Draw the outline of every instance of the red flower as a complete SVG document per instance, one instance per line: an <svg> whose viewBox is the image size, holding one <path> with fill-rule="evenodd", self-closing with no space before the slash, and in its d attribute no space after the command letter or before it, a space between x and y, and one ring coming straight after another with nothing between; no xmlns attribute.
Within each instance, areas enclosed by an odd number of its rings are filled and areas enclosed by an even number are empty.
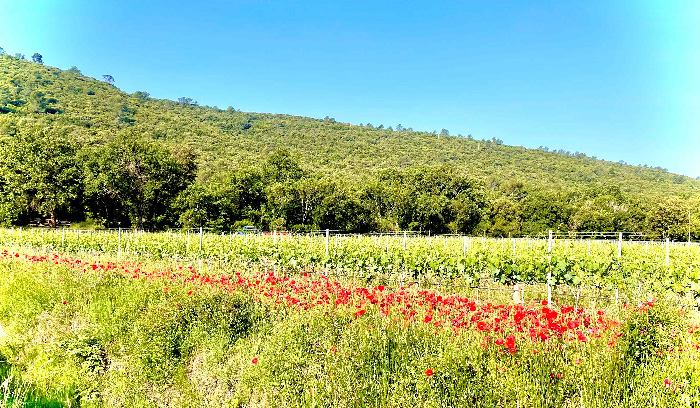
<svg viewBox="0 0 700 408"><path fill-rule="evenodd" d="M257 358L253 358L251 362L253 363L251 364L257 364L258 362L258 358L256 357Z"/></svg>
<svg viewBox="0 0 700 408"><path fill-rule="evenodd" d="M192 293L194 292L190 291L189 290L188 295L192 295Z"/></svg>
<svg viewBox="0 0 700 408"><path fill-rule="evenodd" d="M504 344L505 341L504 340L499 338L499 339L496 340L495 343L500 346Z"/></svg>
<svg viewBox="0 0 700 408"><path fill-rule="evenodd" d="M548 301L547 300L543 300L541 303L543 307L544 306L548 305Z"/></svg>
<svg viewBox="0 0 700 408"><path fill-rule="evenodd" d="M431 377L433 374L434 373L432 369L427 369L426 371L426 375L427 377Z"/></svg>
<svg viewBox="0 0 700 408"><path fill-rule="evenodd" d="M665 388L666 386L667 388L671 386L672 382L667 378L664 381Z"/></svg>
<svg viewBox="0 0 700 408"><path fill-rule="evenodd" d="M63 300L65 301L61 302L65 305L67 304L67 301Z"/></svg>

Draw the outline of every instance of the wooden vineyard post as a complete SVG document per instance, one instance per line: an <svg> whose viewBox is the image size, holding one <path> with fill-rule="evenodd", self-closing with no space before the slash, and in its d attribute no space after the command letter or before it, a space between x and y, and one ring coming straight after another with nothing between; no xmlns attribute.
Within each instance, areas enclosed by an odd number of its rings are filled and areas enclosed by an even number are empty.
<svg viewBox="0 0 700 408"><path fill-rule="evenodd" d="M669 252L670 254L670 239L668 238L666 238L666 252L665 261L665 265L668 266L670 265Z"/></svg>
<svg viewBox="0 0 700 408"><path fill-rule="evenodd" d="M62 232L62 236L61 247L64 248L65 248L65 233L66 229L64 226Z"/></svg>
<svg viewBox="0 0 700 408"><path fill-rule="evenodd" d="M121 254L121 235L122 237L121 227L119 227L118 232L118 250L117 259L120 260Z"/></svg>
<svg viewBox="0 0 700 408"><path fill-rule="evenodd" d="M552 277L551 272L551 255L553 243L553 231L549 229L548 251L548 257L549 265L547 279L547 299L548 303L551 303L551 281Z"/></svg>
<svg viewBox="0 0 700 408"><path fill-rule="evenodd" d="M190 249L190 232L188 228L187 232L187 236L186 253L190 254L189 253Z"/></svg>
<svg viewBox="0 0 700 408"><path fill-rule="evenodd" d="M404 230L403 237L403 250L406 251L407 243L407 234Z"/></svg>

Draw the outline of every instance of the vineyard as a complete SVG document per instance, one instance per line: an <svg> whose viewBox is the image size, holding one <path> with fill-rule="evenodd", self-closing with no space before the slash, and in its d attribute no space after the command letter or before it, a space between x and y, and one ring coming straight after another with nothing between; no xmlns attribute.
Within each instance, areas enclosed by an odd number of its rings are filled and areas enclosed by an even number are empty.
<svg viewBox="0 0 700 408"><path fill-rule="evenodd" d="M377 279L391 284L462 285L477 287L483 282L504 285L517 284L559 286L578 292L590 289L640 301L651 293L672 292L694 300L700 292L700 246L692 243L672 243L661 241L637 241L617 239L562 239L534 238L501 239L460 236L426 236L402 234L364 235L333 234L324 231L314 234L210 234L200 230L152 233L125 230L97 231L24 229L0 229L0 242L6 247L29 246L57 251L98 253L129 257L133 259L164 259L186 262L199 268L258 268L284 274L314 271L327 276L344 276L368 280Z"/></svg>
<svg viewBox="0 0 700 408"><path fill-rule="evenodd" d="M545 407L696 407L700 401L700 379L697 368L700 346L700 321L696 309L699 247L684 243L565 239L501 239L455 236L311 234L299 235L276 234L223 235L192 231L163 232L0 229L0 407L157 407L178 406L423 407L500 406ZM524 301L513 301L513 283L529 288Z"/></svg>

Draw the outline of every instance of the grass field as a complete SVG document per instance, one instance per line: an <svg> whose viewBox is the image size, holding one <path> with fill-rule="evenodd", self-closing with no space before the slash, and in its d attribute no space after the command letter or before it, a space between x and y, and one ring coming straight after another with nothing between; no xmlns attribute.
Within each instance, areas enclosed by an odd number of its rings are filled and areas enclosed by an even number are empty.
<svg viewBox="0 0 700 408"><path fill-rule="evenodd" d="M151 265L98 256L82 259L55 253L40 255L5 250L0 257L0 351L2 383L0 395L7 406L118 406L129 407L186 406L340 406L428 406L616 407L621 406L694 407L700 403L700 375L697 371L700 340L695 312L674 306L675 296L644 303L595 308L583 302L578 310L565 299L555 299L551 304L535 299L524 305L511 305L507 291L479 304L453 289L427 290L414 287L367 286L350 280L338 282L311 273L286 277L237 270L229 275L208 275L185 265Z"/></svg>

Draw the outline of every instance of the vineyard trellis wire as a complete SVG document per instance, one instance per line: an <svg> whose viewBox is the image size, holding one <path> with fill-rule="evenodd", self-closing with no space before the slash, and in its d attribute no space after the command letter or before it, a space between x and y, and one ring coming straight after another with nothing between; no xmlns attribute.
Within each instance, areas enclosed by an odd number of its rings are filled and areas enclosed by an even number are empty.
<svg viewBox="0 0 700 408"><path fill-rule="evenodd" d="M551 302L553 291L565 286L570 293L553 293L557 296L587 297L613 300L644 298L643 293L659 289L647 287L669 276L678 278L678 282L666 279L664 284L679 293L694 295L698 293L698 243L671 243L667 241L634 241L631 233L624 242L619 232L616 241L607 233L573 236L551 232L547 238L494 238L453 235L422 235L414 232L351 234L326 230L303 234L279 233L275 231L240 234L212 233L201 229L155 233L120 228L115 230L25 229L0 229L0 238L5 246L12 245L69 251L90 250L95 253L136 256L146 255L156 259L177 259L198 264L200 271L203 263L234 261L249 266L257 263L273 269L317 271L328 276L330 272L360 279L392 275L397 282L440 286L459 285L479 291L491 291L497 289L483 286L484 279L506 286L514 284L545 284L547 299ZM599 291L606 290L616 296L582 295L581 291L588 288ZM627 248L622 256L623 244Z"/></svg>

